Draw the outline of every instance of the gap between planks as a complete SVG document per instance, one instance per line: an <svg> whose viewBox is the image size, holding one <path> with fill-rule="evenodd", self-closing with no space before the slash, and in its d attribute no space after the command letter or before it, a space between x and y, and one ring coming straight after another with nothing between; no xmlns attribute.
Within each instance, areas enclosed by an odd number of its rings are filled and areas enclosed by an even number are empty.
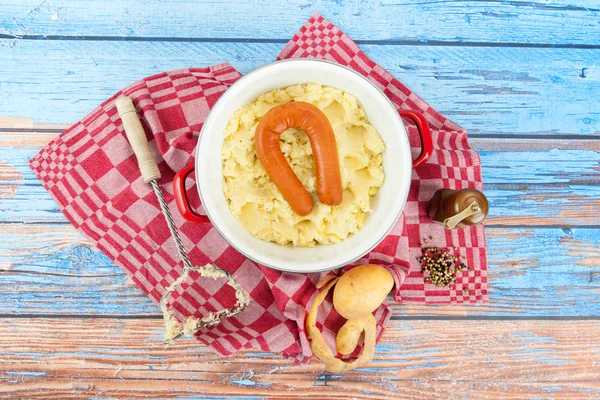
<svg viewBox="0 0 600 400"><path fill-rule="evenodd" d="M33 35L29 34L23 35L0 34L0 39L17 40L69 41L112 42L165 42L188 43L237 43L248 44L286 44L291 39L245 38L205 37L166 37L162 36L150 37L137 36L133 37L119 36L90 36L40 35ZM357 39L353 41L359 45L413 46L452 47L473 47L496 48L524 48L547 49L576 49L593 50L600 49L600 45L592 44L559 43L509 42L449 41L443 40L413 40L407 39L403 40L385 39L381 40Z"/></svg>

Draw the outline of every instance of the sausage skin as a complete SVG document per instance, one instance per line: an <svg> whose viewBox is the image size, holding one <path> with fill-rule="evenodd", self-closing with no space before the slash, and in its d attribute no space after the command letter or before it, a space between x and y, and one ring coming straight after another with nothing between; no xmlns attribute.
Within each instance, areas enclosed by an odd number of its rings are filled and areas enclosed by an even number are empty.
<svg viewBox="0 0 600 400"><path fill-rule="evenodd" d="M275 107L266 113L257 126L254 140L257 156L269 176L294 211L300 215L304 216L310 213L314 207L314 203L309 193L295 174L282 153L279 142L281 134L288 129L293 127L305 130L311 145L315 167L317 192L320 202L329 205L339 205L342 200L342 187L338 156L334 132L329 121L324 113L317 107L305 102L289 102Z"/></svg>

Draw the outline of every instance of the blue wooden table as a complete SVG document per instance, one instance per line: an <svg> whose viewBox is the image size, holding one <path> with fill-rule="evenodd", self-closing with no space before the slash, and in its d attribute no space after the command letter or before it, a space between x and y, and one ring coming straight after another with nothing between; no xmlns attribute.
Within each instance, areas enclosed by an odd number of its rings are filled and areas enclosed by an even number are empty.
<svg viewBox="0 0 600 400"><path fill-rule="evenodd" d="M167 398L292 398L507 398L600 399L600 3L580 0L510 1L289 0L275 3L267 0L192 1L4 0L0 6L0 397L39 398ZM159 310L108 258L94 248L68 222L26 165L41 147L121 87L150 74L185 67L202 67L227 60L244 73L273 60L286 41L317 10L357 40L366 53L442 112L469 130L470 142L481 154L486 193L492 205L487 227L491 303L479 306L394 306L394 315L371 366L341 375L326 374L318 361L298 368L275 354L251 351L225 359L192 341L182 341L167 349L162 346L162 322Z"/></svg>

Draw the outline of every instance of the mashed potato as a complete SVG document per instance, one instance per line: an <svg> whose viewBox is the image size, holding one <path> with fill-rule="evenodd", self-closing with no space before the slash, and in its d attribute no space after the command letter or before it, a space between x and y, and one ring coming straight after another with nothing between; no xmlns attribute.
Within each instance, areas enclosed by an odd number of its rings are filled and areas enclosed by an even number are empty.
<svg viewBox="0 0 600 400"><path fill-rule="evenodd" d="M252 235L262 240L275 242L282 245L307 246L340 242L361 228L367 213L371 212L371 200L385 180L382 162L385 146L378 132L367 120L365 112L355 97L338 89L317 84L303 84L276 90L261 95L258 99L235 112L226 126L222 151L224 181L223 190L232 213ZM294 212L269 177L256 156L254 142L255 130L261 118L273 107L291 101L301 101L313 104L326 114L334 130L338 149L343 191L343 202L337 206L328 206L318 201L312 150L306 134L299 129L291 128L281 135L280 143L282 151L293 170L314 199L315 207L310 214L303 217Z"/></svg>

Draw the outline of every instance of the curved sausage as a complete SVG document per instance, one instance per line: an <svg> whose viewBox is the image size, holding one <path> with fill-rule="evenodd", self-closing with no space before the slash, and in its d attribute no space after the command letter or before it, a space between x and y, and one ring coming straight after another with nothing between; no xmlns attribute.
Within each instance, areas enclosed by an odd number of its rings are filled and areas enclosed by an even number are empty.
<svg viewBox="0 0 600 400"><path fill-rule="evenodd" d="M305 131L309 139L312 149L316 176L316 183L319 200L324 204L337 205L342 202L342 191L341 178L336 143L333 130L325 114L317 107L305 102L291 102L274 107L263 116L256 129L255 138L255 147L258 158L271 179L294 211L303 216L309 214L315 206L310 195L287 162L280 148L280 135L289 128L294 127Z"/></svg>

